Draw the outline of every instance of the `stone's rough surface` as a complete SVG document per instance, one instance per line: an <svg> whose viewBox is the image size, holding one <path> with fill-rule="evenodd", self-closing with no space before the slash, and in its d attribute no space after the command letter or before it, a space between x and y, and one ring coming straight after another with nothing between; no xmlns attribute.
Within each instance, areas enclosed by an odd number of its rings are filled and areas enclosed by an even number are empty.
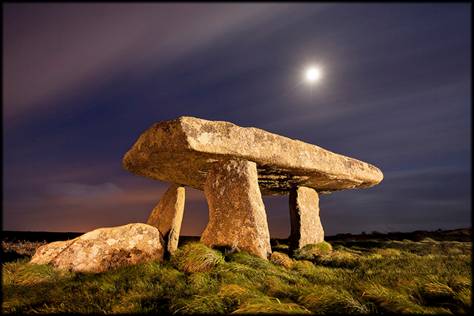
<svg viewBox="0 0 474 316"><path fill-rule="evenodd" d="M258 170L259 184L263 194L286 194L293 186L303 186L313 188L319 191L331 191L362 187L370 187L379 183L383 178L382 172L377 168L367 163L331 152L320 147L278 135L256 128L246 128L222 121L211 121L190 117L181 117L174 120L157 123L143 133L124 157L123 164L126 169L134 173L160 180L187 185L202 190L208 173L213 164L224 159L241 159L256 162Z"/></svg>
<svg viewBox="0 0 474 316"><path fill-rule="evenodd" d="M320 221L319 210L319 197L317 192L313 189L305 187L300 187L290 190L290 217L291 223L290 246L293 250L301 248L308 244L313 244L321 242L324 240L324 231Z"/></svg>
<svg viewBox="0 0 474 316"><path fill-rule="evenodd" d="M45 245L41 246L37 249L30 262L36 264L48 264L74 241L72 240L68 240L66 241L62 241L52 242Z"/></svg>
<svg viewBox="0 0 474 316"><path fill-rule="evenodd" d="M177 249L184 210L185 200L185 188L176 184L172 184L168 190L163 195L158 204L153 210L148 219L147 224L156 227L160 232L164 238L167 251L172 254Z"/></svg>
<svg viewBox="0 0 474 316"><path fill-rule="evenodd" d="M208 173L204 187L204 191L209 207L209 222L201 237L201 241L208 246L226 246L246 251L266 259L271 252L270 238L265 210L258 185L256 163L242 160L229 160L215 165Z"/></svg>
<svg viewBox="0 0 474 316"><path fill-rule="evenodd" d="M105 271L127 265L135 264L151 260L157 260L162 261L163 255L163 241L160 233L157 228L149 225L138 223L131 224L115 227L97 229L80 236L72 240L52 243L39 248L29 263L44 264L50 264L57 268L67 270L78 272L91 272L96 273Z"/></svg>

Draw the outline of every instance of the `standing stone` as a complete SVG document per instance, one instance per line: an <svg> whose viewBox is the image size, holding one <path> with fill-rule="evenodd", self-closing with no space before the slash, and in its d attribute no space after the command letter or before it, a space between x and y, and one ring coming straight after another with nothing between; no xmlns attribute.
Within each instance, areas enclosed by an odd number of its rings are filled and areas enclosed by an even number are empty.
<svg viewBox="0 0 474 316"><path fill-rule="evenodd" d="M167 251L171 254L177 249L179 240L180 230L182 222L185 202L185 188L176 184L172 184L162 197L157 205L153 210L148 219L147 224L156 227L161 233L165 241Z"/></svg>
<svg viewBox="0 0 474 316"><path fill-rule="evenodd" d="M222 162L217 162L209 171L204 186L204 191L209 207L209 222L201 237L201 241L208 246L225 246L245 251L266 259L271 252L270 237L265 210L258 183L256 163L244 160L229 160Z"/></svg>
<svg viewBox="0 0 474 316"><path fill-rule="evenodd" d="M319 197L317 192L313 189L300 186L291 190L289 199L291 227L290 242L290 246L292 250L301 248L307 244L318 243L324 241L324 231L320 221L319 210Z"/></svg>

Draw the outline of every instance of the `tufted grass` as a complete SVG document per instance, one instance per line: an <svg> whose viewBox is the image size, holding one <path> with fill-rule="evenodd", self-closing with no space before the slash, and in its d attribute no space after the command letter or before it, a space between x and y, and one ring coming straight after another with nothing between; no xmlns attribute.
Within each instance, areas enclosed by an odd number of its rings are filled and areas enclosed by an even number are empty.
<svg viewBox="0 0 474 316"><path fill-rule="evenodd" d="M224 260L222 253L216 250L211 249L203 244L199 242L193 242L185 245L177 250L173 257L172 256L171 262L177 269L181 271L190 273L195 272L200 272L209 271L217 265L221 264Z"/></svg>
<svg viewBox="0 0 474 316"><path fill-rule="evenodd" d="M329 254L332 250L332 247L330 243L324 241L319 243L306 245L300 249L295 250L294 254L293 255L295 259L302 260L311 260L315 258L316 257Z"/></svg>
<svg viewBox="0 0 474 316"><path fill-rule="evenodd" d="M274 250L269 258L271 262L277 265L279 265L289 269L293 267L294 262L287 254L275 251Z"/></svg>
<svg viewBox="0 0 474 316"><path fill-rule="evenodd" d="M471 259L472 247L471 242L437 241L426 238L418 242L408 240L402 241L381 240L347 241L334 241L323 246L310 246L291 257L284 253L288 247L280 240L268 261L244 252L223 253L196 242L191 242L181 246L171 259L163 263L153 262L125 267L99 274L62 272L45 265L30 265L27 258L2 264L2 286L3 294L2 311L8 313L167 313L190 314L270 313L325 314L331 313L346 314L452 314L469 314L472 308L472 286Z"/></svg>

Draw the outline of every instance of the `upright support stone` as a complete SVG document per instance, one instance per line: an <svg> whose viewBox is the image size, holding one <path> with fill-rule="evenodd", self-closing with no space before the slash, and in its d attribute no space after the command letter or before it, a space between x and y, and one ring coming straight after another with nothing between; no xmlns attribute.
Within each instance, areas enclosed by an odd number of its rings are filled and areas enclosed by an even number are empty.
<svg viewBox="0 0 474 316"><path fill-rule="evenodd" d="M201 237L201 241L208 246L226 246L243 250L266 259L271 252L270 237L265 210L258 183L256 163L244 160L230 160L216 163L209 171L204 186L204 191L209 207L209 222Z"/></svg>
<svg viewBox="0 0 474 316"><path fill-rule="evenodd" d="M167 252L171 254L177 249L184 210L185 198L185 188L176 184L172 184L164 194L157 205L153 210L148 219L147 224L151 225L157 228L163 236L165 243Z"/></svg>
<svg viewBox="0 0 474 316"><path fill-rule="evenodd" d="M313 189L301 186L291 189L289 199L291 225L290 244L290 248L293 250L298 249L308 244L322 242L324 239L324 232L319 215L319 197L317 192Z"/></svg>

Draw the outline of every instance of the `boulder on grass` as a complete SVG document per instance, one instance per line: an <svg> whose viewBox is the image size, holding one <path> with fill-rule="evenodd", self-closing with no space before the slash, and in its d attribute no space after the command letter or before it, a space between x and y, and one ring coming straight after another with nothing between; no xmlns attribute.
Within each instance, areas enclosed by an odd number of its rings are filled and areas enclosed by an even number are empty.
<svg viewBox="0 0 474 316"><path fill-rule="evenodd" d="M87 272L98 273L124 266L155 260L163 261L164 245L163 239L158 229L150 225L139 223L134 223L116 227L101 228L91 231L72 240L49 243L38 248L30 263L37 264L50 264L59 269L67 270L77 272Z"/></svg>

